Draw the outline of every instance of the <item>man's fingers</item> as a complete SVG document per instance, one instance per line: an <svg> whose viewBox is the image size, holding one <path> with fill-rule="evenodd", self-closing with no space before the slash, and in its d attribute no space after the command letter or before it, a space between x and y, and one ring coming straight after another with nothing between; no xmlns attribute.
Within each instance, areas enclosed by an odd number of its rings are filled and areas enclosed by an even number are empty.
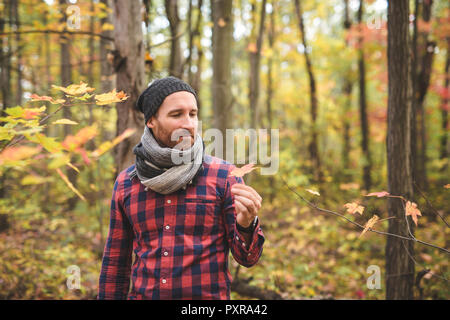
<svg viewBox="0 0 450 320"><path fill-rule="evenodd" d="M234 184L231 190L232 194L236 195L240 195L254 200L255 201L259 201L260 203L262 202L262 198L254 189L249 186L244 185L240 184Z"/></svg>
<svg viewBox="0 0 450 320"><path fill-rule="evenodd" d="M262 201L262 199L261 197L256 190L251 187L250 186L238 183L232 186L232 192L237 192L240 190L244 190L248 192L250 192L260 201Z"/></svg>
<svg viewBox="0 0 450 320"><path fill-rule="evenodd" d="M256 213L259 209L261 205L257 201L256 203L252 200L242 196L237 195L236 194L235 199L241 202L247 209L250 213Z"/></svg>

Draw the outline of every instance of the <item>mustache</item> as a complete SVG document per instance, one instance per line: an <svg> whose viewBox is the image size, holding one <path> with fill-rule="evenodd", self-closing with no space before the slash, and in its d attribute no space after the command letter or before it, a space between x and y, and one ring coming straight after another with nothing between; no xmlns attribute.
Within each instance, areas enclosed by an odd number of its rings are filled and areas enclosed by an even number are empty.
<svg viewBox="0 0 450 320"><path fill-rule="evenodd" d="M195 141L195 138L194 131L192 131L185 129L177 129L173 131L171 135L171 140L173 141L177 141L184 137L192 137Z"/></svg>

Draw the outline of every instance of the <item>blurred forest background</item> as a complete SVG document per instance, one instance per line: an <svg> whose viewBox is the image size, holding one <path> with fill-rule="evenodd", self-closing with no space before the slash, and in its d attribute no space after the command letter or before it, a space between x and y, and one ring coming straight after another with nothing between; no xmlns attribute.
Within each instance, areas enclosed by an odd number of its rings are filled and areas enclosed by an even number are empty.
<svg viewBox="0 0 450 320"><path fill-rule="evenodd" d="M230 270L234 278L232 299L449 299L449 159L449 82L450 10L448 1L438 0L382 0L226 0L114 0L0 0L0 123L0 299L96 299L103 249L109 226L109 208L113 184L118 173L133 161L131 150L143 133L143 116L132 108L138 96L152 79L169 75L183 78L199 92L202 128L266 128L279 130L279 170L275 175L263 176L256 169L245 178L264 198L260 216L266 239L260 263L249 269L238 267L231 257ZM379 288L368 285L373 274L369 266L379 266L381 281ZM362 226L399 235L405 239L368 231L361 236Z"/></svg>

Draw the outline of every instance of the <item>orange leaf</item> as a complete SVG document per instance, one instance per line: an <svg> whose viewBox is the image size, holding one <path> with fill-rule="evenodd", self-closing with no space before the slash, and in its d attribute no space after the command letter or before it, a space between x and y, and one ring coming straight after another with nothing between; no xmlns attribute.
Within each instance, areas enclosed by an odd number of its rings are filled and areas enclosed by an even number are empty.
<svg viewBox="0 0 450 320"><path fill-rule="evenodd" d="M240 168L236 168L231 171L230 176L241 177L242 177L246 174L257 168L256 166L255 168L253 163L249 163L251 164L244 165L244 166Z"/></svg>
<svg viewBox="0 0 450 320"><path fill-rule="evenodd" d="M365 224L364 229L360 235L359 237L360 237L370 228L371 228L378 222L379 218L377 215L375 215Z"/></svg>
<svg viewBox="0 0 450 320"><path fill-rule="evenodd" d="M444 188L449 189L450 188L450 184L446 184L445 186L444 184Z"/></svg>
<svg viewBox="0 0 450 320"><path fill-rule="evenodd" d="M42 150L41 146L36 147L20 146L18 147L8 147L3 150L0 154L0 165L1 165L6 161L11 162L23 160L29 158L30 158L38 153Z"/></svg>
<svg viewBox="0 0 450 320"><path fill-rule="evenodd" d="M417 216L422 216L420 211L421 210L417 209L417 204L413 202L407 201L405 209L405 212L406 216L411 216L417 227L418 223L418 219Z"/></svg>
<svg viewBox="0 0 450 320"><path fill-rule="evenodd" d="M353 203L347 203L344 205L347 209L347 212L351 214L358 213L361 215L362 215L365 208L356 203L352 202Z"/></svg>
<svg viewBox="0 0 450 320"><path fill-rule="evenodd" d="M380 192L371 193L365 196L372 196L383 197L391 195L388 192L384 191Z"/></svg>
<svg viewBox="0 0 450 320"><path fill-rule="evenodd" d="M62 145L67 151L72 151L83 145L89 140L96 136L97 134L97 130L95 126L89 126L91 127L86 127L77 132L76 136L71 135L67 136L63 142L62 141Z"/></svg>
<svg viewBox="0 0 450 320"><path fill-rule="evenodd" d="M52 101L53 99L52 97L46 96L40 96L36 94L33 94L30 97L32 102L33 101Z"/></svg>

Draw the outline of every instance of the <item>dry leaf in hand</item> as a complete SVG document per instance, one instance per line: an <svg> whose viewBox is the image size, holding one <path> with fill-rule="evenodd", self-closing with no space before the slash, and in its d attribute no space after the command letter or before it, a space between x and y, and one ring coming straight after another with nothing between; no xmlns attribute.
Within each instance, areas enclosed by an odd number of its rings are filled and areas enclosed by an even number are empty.
<svg viewBox="0 0 450 320"><path fill-rule="evenodd" d="M361 215L362 215L365 208L362 206L354 202L350 203L346 203L344 206L347 208L347 212L351 214L358 213Z"/></svg>
<svg viewBox="0 0 450 320"><path fill-rule="evenodd" d="M238 168L237 167L231 171L230 176L241 177L242 177L246 174L257 168L256 166L255 168L253 163L248 164L243 166L244 167Z"/></svg>
<svg viewBox="0 0 450 320"><path fill-rule="evenodd" d="M371 228L378 222L379 218L377 215L375 215L365 224L364 229L360 235L359 237L360 237L370 228Z"/></svg>
<svg viewBox="0 0 450 320"><path fill-rule="evenodd" d="M406 216L411 216L413 220L417 227L418 221L418 220L417 216L421 216L421 213L419 209L417 209L417 204L413 202L407 201L405 209L405 212Z"/></svg>

